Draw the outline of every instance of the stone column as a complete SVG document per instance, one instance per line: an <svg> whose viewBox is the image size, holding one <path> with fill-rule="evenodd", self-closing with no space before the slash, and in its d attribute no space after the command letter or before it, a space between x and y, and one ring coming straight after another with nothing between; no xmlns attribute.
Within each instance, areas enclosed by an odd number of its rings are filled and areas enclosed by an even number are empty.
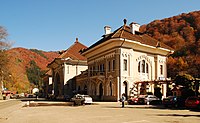
<svg viewBox="0 0 200 123"><path fill-rule="evenodd" d="M163 98L165 98L167 95L167 83L164 83L162 87L163 87L162 90L163 94Z"/></svg>

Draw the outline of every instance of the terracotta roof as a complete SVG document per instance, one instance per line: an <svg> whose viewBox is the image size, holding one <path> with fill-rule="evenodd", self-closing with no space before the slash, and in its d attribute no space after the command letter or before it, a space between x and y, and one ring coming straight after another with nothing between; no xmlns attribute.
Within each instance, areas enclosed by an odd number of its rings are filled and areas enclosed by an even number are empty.
<svg viewBox="0 0 200 123"><path fill-rule="evenodd" d="M87 47L79 42L77 37L75 43L62 53L58 58L66 58L70 57L71 59L78 60L87 60L86 57L82 56L80 53L81 50L86 49L87 49Z"/></svg>
<svg viewBox="0 0 200 123"><path fill-rule="evenodd" d="M110 39L121 38L123 38L139 42L142 44L143 44L156 47L159 45L159 47L171 50L173 50L172 48L161 42L151 37L146 34L138 32L137 31L134 35L131 31L131 28L125 24L119 28L112 33L107 35L104 35L103 38L98 41L94 44L89 47L89 48L84 51L86 51L106 41Z"/></svg>

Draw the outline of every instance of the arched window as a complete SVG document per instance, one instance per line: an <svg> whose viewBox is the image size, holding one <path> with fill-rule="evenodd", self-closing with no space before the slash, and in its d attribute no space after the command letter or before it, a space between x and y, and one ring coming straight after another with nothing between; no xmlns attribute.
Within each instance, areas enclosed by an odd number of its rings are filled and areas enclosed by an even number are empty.
<svg viewBox="0 0 200 123"><path fill-rule="evenodd" d="M145 73L145 60L142 60L142 73Z"/></svg>
<svg viewBox="0 0 200 123"><path fill-rule="evenodd" d="M141 73L149 73L149 64L144 60L140 61L138 63L138 72Z"/></svg>
<svg viewBox="0 0 200 123"><path fill-rule="evenodd" d="M124 59L124 68L123 66L124 71L127 71L127 59Z"/></svg>
<svg viewBox="0 0 200 123"><path fill-rule="evenodd" d="M138 64L138 72L140 72L140 61Z"/></svg>
<svg viewBox="0 0 200 123"><path fill-rule="evenodd" d="M149 73L149 67L147 62L146 65L146 73Z"/></svg>
<svg viewBox="0 0 200 123"><path fill-rule="evenodd" d="M160 65L160 74L163 75L163 65Z"/></svg>

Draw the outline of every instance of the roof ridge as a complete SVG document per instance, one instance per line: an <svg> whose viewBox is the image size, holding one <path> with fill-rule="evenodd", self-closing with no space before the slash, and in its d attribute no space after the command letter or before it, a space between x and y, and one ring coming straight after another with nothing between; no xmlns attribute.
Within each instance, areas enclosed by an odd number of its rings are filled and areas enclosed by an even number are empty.
<svg viewBox="0 0 200 123"><path fill-rule="evenodd" d="M83 46L87 48L88 47L78 41L78 38L76 38L76 40L73 45L70 46L66 51L70 50L73 46L77 44L81 44Z"/></svg>

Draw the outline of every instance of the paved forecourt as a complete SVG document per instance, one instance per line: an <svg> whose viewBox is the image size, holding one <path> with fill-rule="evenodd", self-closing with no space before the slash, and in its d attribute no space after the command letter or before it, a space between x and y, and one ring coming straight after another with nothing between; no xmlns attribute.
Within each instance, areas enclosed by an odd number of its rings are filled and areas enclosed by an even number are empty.
<svg viewBox="0 0 200 123"><path fill-rule="evenodd" d="M121 104L117 102L97 102L92 105L78 106L73 106L68 103L62 103L55 105L57 103L51 103L44 105L41 101L39 106L39 104L32 105L25 107L18 108L5 117L2 121L2 123L65 123L63 122L72 123L186 123L190 122L195 123L199 123L200 119L200 112L185 110L164 109L160 107L150 106L128 105L125 105L125 108L121 108Z"/></svg>

